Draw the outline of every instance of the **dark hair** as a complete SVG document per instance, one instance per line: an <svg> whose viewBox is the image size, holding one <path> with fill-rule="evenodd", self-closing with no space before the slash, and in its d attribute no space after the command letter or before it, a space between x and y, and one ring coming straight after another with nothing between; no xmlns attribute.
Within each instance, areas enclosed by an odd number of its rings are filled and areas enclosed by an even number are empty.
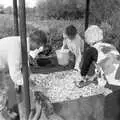
<svg viewBox="0 0 120 120"><path fill-rule="evenodd" d="M77 33L77 30L75 26L71 25L70 24L67 28L66 26L65 33L70 39L74 39Z"/></svg>
<svg viewBox="0 0 120 120"><path fill-rule="evenodd" d="M41 30L37 30L33 32L29 35L30 39L38 44L41 44L46 45L47 43L47 37L44 31Z"/></svg>

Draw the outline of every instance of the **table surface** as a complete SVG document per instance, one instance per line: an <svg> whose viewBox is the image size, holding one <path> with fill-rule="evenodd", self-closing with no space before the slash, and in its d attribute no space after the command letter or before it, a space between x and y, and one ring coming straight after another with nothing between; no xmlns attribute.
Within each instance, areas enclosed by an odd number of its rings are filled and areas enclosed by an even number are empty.
<svg viewBox="0 0 120 120"><path fill-rule="evenodd" d="M117 116L120 112L120 87L109 85L107 83L106 87L112 89L113 91L113 93L108 95L108 96L105 97L104 110L105 117L109 118ZM72 66L66 66L64 67L62 66L57 65L55 66L39 67L35 67L31 66L31 69L32 73L39 73L46 74L50 73L59 72L72 69L74 67ZM12 84L11 83L9 90L10 90L8 94L9 98L9 101L10 107L14 100L15 104L16 103L14 99L15 99L15 90L12 88L14 88Z"/></svg>
<svg viewBox="0 0 120 120"><path fill-rule="evenodd" d="M106 87L114 91L113 92L113 93L108 95L108 96L105 97L104 109L104 113L105 117L109 118L113 118L111 117L115 118L120 112L120 86L115 86L107 84ZM46 74L50 73L59 72L72 69L74 67L72 66L65 66L65 67L57 65L55 66L39 67L35 68L37 67L31 67L32 72L35 73L39 73ZM117 118L115 119L117 120Z"/></svg>

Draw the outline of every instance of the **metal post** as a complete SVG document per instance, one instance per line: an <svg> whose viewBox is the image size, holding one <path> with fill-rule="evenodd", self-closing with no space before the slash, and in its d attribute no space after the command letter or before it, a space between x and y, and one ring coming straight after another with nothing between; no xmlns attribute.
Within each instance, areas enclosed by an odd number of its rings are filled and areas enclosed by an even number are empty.
<svg viewBox="0 0 120 120"><path fill-rule="evenodd" d="M23 95L24 93L25 107L25 120L28 120L29 115L30 111L30 100L29 85L29 78L28 65L28 61L27 48L26 33L26 15L25 4L25 0L19 0L19 4L20 16L20 31L21 43L22 59L22 69L23 73L24 85L24 91Z"/></svg>
<svg viewBox="0 0 120 120"><path fill-rule="evenodd" d="M86 5L85 18L85 31L88 27L89 21L89 12L90 0L86 0Z"/></svg>
<svg viewBox="0 0 120 120"><path fill-rule="evenodd" d="M17 4L17 0L13 0L13 10L14 24L14 35L17 36L19 35L18 22L18 13Z"/></svg>

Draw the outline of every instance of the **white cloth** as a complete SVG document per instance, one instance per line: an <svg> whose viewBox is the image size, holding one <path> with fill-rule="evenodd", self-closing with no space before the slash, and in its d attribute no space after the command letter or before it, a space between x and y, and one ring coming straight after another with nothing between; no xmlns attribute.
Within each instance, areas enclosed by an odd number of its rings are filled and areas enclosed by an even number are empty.
<svg viewBox="0 0 120 120"><path fill-rule="evenodd" d="M23 76L21 70L22 66L21 51L21 45L20 36L10 36L12 37L8 37L0 39L0 70L6 69L6 67L9 71L10 76L14 83L18 85L23 85ZM29 38L27 38L27 49L28 55L30 50L29 42Z"/></svg>
<svg viewBox="0 0 120 120"><path fill-rule="evenodd" d="M120 56L120 55L116 48L110 44L108 43L98 42L100 43L96 43L94 46L98 51L98 60L97 62L98 64L103 60L107 58L109 59L104 63L105 64L101 66L104 72L106 77L109 84L117 86L120 86L120 79L116 79L115 76L118 69L120 65L119 59L118 61L117 59L117 55ZM105 49L105 47L111 49L110 51L105 54L102 50L103 46Z"/></svg>

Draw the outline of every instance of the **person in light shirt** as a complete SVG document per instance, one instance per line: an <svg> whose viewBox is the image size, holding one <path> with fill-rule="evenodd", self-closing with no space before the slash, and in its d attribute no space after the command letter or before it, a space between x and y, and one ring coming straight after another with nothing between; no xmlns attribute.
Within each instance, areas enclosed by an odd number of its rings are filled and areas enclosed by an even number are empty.
<svg viewBox="0 0 120 120"><path fill-rule="evenodd" d="M63 39L64 37L63 44L63 45L61 49L63 50L66 46L67 46L67 47L71 53L75 55L75 62L74 69L78 70L79 72L80 70L80 66L83 50L84 52L84 41L83 40L79 35L75 26L71 25L70 24L67 28L66 26L65 32L63 34Z"/></svg>
<svg viewBox="0 0 120 120"><path fill-rule="evenodd" d="M0 73L3 74L6 70L8 71L9 69L9 73L11 78L15 85L15 86L19 86L23 85L23 77L21 69L22 69L21 48L21 41L20 36L9 36L11 37L7 37L0 39ZM34 59L40 51L42 51L43 48L42 45L46 44L47 40L46 34L41 30L39 30L32 32L29 36L28 38L27 36L27 49L28 55L32 56ZM33 51L30 51L31 50Z"/></svg>

